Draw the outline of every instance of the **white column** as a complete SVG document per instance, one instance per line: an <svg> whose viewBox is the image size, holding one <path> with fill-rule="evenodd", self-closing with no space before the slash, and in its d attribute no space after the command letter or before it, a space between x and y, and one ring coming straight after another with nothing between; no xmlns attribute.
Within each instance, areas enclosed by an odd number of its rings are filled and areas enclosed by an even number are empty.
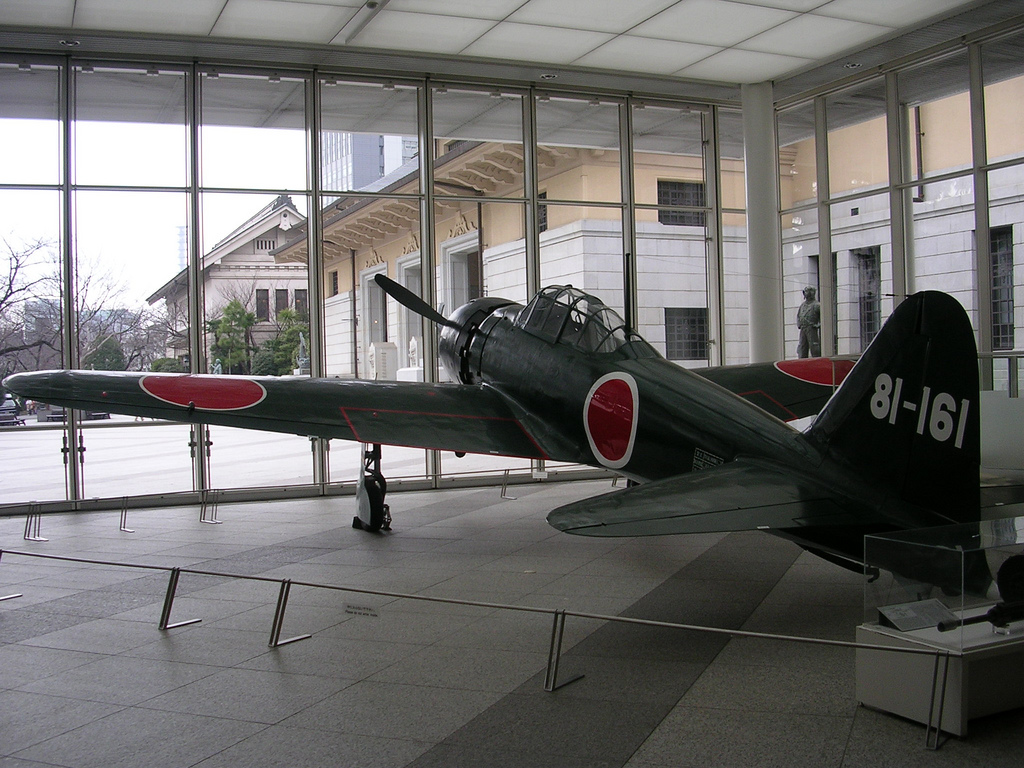
<svg viewBox="0 0 1024 768"><path fill-rule="evenodd" d="M779 225L779 208L777 143L773 107L773 90L770 82L742 85L742 101L744 136L748 253L750 362L765 362L781 359L784 355L781 239Z"/></svg>

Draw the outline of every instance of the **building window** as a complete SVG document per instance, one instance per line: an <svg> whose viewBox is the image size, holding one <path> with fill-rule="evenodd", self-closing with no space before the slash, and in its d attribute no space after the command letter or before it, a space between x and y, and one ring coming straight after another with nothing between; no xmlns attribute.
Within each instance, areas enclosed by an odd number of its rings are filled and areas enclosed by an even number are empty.
<svg viewBox="0 0 1024 768"><path fill-rule="evenodd" d="M288 289L275 289L275 317L279 315L281 311L287 309L289 305L288 302Z"/></svg>
<svg viewBox="0 0 1024 768"><path fill-rule="evenodd" d="M851 252L856 262L858 276L859 328L861 351L865 350L877 333L881 325L881 246L871 246L864 248L855 249Z"/></svg>
<svg viewBox="0 0 1024 768"><path fill-rule="evenodd" d="M665 308L666 350L666 357L671 360L706 360L708 356L708 312L706 308Z"/></svg>
<svg viewBox="0 0 1024 768"><path fill-rule="evenodd" d="M339 292L339 274L337 270L329 272L330 286L330 296L336 296Z"/></svg>
<svg viewBox="0 0 1024 768"><path fill-rule="evenodd" d="M701 182L690 182L657 180L658 204L664 206L679 206L702 207L706 206L705 185ZM659 223L668 225L705 226L706 218L706 211L694 211L658 210L658 217Z"/></svg>
<svg viewBox="0 0 1024 768"><path fill-rule="evenodd" d="M256 289L256 317L257 321L269 321L269 289Z"/></svg>
<svg viewBox="0 0 1024 768"><path fill-rule="evenodd" d="M538 204L537 209L537 227L539 233L547 231L548 227L548 206L543 204ZM547 200L547 192L540 192L538 195L538 200Z"/></svg>
<svg viewBox="0 0 1024 768"><path fill-rule="evenodd" d="M1013 239L1012 226L1003 226L990 229L990 250L992 265L992 346L994 350L1012 350L1015 345L1014 330L1013 261Z"/></svg>
<svg viewBox="0 0 1024 768"><path fill-rule="evenodd" d="M309 314L308 289L296 289L294 292L294 307L295 311L300 318L304 320L308 320Z"/></svg>

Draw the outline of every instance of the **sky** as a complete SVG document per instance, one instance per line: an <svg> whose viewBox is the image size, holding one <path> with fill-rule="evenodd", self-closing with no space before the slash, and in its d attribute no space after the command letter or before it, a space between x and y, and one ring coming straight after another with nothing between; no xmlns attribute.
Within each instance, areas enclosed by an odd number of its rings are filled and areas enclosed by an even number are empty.
<svg viewBox="0 0 1024 768"><path fill-rule="evenodd" d="M183 191L81 190L75 195L76 248L82 263L103 263L114 277L129 286L124 298L133 304L142 302L183 268L180 228L188 224L187 196ZM275 190L267 193L210 193L203 196L203 246L204 252L271 201L279 190L300 190L292 197L299 210L305 213L305 134L298 130L206 126L201 134L203 182L205 186ZM102 187L186 187L188 166L184 127L155 123L116 123L81 121L75 122L75 184ZM60 133L57 121L31 120L0 120L0 145L8 149L0 166L0 184L59 185ZM60 229L59 193L51 190L0 189L0 236L13 243L43 238L58 242Z"/></svg>

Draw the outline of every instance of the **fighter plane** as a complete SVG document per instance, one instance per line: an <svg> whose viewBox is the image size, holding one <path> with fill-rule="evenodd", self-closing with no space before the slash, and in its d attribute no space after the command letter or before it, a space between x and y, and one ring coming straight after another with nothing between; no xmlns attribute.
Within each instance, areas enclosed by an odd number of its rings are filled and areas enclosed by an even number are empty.
<svg viewBox="0 0 1024 768"><path fill-rule="evenodd" d="M580 463L613 470L632 480L631 487L554 509L546 518L558 531L591 536L633 536L758 529L786 537L818 555L849 566L861 562L864 534L979 519L979 385L974 335L966 313L954 298L939 292L920 292L901 302L858 361L810 360L693 372L665 359L598 298L567 285L544 288L526 306L496 297L476 298L446 317L396 282L378 275L377 282L394 299L439 326L439 355L452 383L393 382L296 377L222 376L61 370L15 374L3 386L22 397L69 407L357 441ZM371 514L358 516L373 531L386 525L381 504L386 486L367 460ZM804 432L783 420L818 413Z"/></svg>

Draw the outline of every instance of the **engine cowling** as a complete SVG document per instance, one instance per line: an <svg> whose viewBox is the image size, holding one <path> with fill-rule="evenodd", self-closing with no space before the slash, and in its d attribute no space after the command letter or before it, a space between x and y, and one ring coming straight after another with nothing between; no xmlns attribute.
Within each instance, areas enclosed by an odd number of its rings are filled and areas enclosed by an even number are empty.
<svg viewBox="0 0 1024 768"><path fill-rule="evenodd" d="M469 360L469 349L474 336L478 331L481 325L495 310L516 303L509 300L496 297L482 297L471 301L455 310L449 319L456 327L448 326L441 329L438 352L443 366L452 379L467 384L474 383Z"/></svg>

